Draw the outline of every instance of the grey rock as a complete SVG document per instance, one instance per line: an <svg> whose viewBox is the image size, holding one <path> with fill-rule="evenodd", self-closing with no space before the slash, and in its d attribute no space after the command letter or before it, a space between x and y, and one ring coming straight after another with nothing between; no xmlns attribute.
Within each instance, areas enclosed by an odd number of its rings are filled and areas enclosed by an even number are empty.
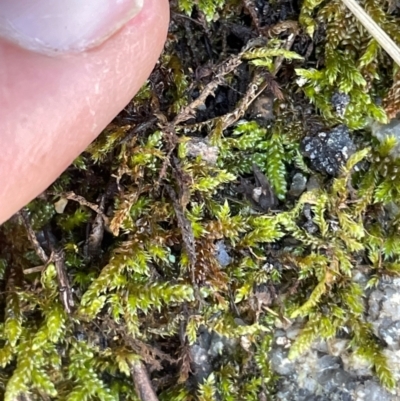
<svg viewBox="0 0 400 401"><path fill-rule="evenodd" d="M287 401L291 400L302 401L317 401L318 399L313 396L313 394L306 390L299 388L295 381L291 381L281 380L278 383L278 391L276 395L276 399L280 401Z"/></svg>
<svg viewBox="0 0 400 401"><path fill-rule="evenodd" d="M346 350L349 344L349 340L345 339L331 338L333 339L328 340L327 343L328 344L329 354L337 357L344 353Z"/></svg>
<svg viewBox="0 0 400 401"><path fill-rule="evenodd" d="M279 347L272 350L270 356L271 365L273 370L278 374L284 376L292 375L295 371L295 366L288 358L288 350L285 350Z"/></svg>
<svg viewBox="0 0 400 401"><path fill-rule="evenodd" d="M308 220L307 222L303 224L303 228L310 234L312 235L317 233L319 230L318 225L313 222L314 221Z"/></svg>
<svg viewBox="0 0 400 401"><path fill-rule="evenodd" d="M342 369L339 368L335 369L327 369L322 371L317 374L317 380L320 385L324 387L324 391L329 392L334 391L338 389L346 389L346 391L351 390L351 385L354 380L350 374Z"/></svg>
<svg viewBox="0 0 400 401"><path fill-rule="evenodd" d="M232 259L230 255L228 254L226 246L224 242L219 240L216 244L216 255L215 255L217 260L221 266L221 267L225 267L227 266L231 263Z"/></svg>
<svg viewBox="0 0 400 401"><path fill-rule="evenodd" d="M341 117L343 117L345 113L347 107L350 102L350 97L348 94L340 92L335 92L332 97L331 99L331 103L335 110L337 115Z"/></svg>
<svg viewBox="0 0 400 401"><path fill-rule="evenodd" d="M294 197L298 197L303 193L306 188L307 183L307 179L304 175L300 173L296 173L293 177L289 192L289 195Z"/></svg>
<svg viewBox="0 0 400 401"><path fill-rule="evenodd" d="M280 401L353 401L352 395L345 390L337 389L330 392L325 391L317 382L316 385L312 384L313 380L306 380L304 387L300 387L295 380L287 379L283 379L278 382L278 390L275 398Z"/></svg>
<svg viewBox="0 0 400 401"><path fill-rule="evenodd" d="M302 150L304 155L310 159L310 164L316 171L333 176L337 176L348 159L356 150L354 143L351 138L347 127L343 125L339 125L330 131L318 133L316 136L306 136L302 141Z"/></svg>
<svg viewBox="0 0 400 401"><path fill-rule="evenodd" d="M364 383L358 386L355 391L354 401L392 401L394 400L393 396L378 383L371 380L369 380Z"/></svg>
<svg viewBox="0 0 400 401"><path fill-rule="evenodd" d="M354 269L353 272L353 274L352 281L359 284L364 287L368 282L369 278L362 270L358 269ZM360 263L361 265L361 262Z"/></svg>
<svg viewBox="0 0 400 401"><path fill-rule="evenodd" d="M234 352L237 341L224 336L222 336L215 332L213 332L212 335L210 344L208 354L212 359L216 359L224 353L230 353Z"/></svg>
<svg viewBox="0 0 400 401"><path fill-rule="evenodd" d="M211 362L208 356L207 350L199 345L195 343L191 348L192 365L192 369L195 379L198 383L202 383L211 373L213 370Z"/></svg>
<svg viewBox="0 0 400 401"><path fill-rule="evenodd" d="M385 283L384 279L380 281L378 288L371 292L368 301L368 320L373 326L375 334L384 341L391 350L400 350L400 280L389 278Z"/></svg>
<svg viewBox="0 0 400 401"><path fill-rule="evenodd" d="M336 369L340 368L341 363L340 358L329 355L325 355L317 361L317 365L321 372L327 369Z"/></svg>
<svg viewBox="0 0 400 401"><path fill-rule="evenodd" d="M279 338L282 337L287 336L287 332L283 329L279 329L274 331L274 336L275 338Z"/></svg>
<svg viewBox="0 0 400 401"><path fill-rule="evenodd" d="M351 349L345 350L340 354L340 358L343 364L343 368L347 371L352 373L354 375L360 377L372 377L373 373L371 369L371 365L366 359L361 357L357 353L351 352Z"/></svg>
<svg viewBox="0 0 400 401"><path fill-rule="evenodd" d="M303 324L297 323L292 325L287 329L286 334L286 335L289 339L294 340L298 335L302 329Z"/></svg>
<svg viewBox="0 0 400 401"><path fill-rule="evenodd" d="M327 341L321 340L316 340L311 346L312 349L319 352L319 353L326 354L330 354L330 349L328 345Z"/></svg>
<svg viewBox="0 0 400 401"><path fill-rule="evenodd" d="M384 318L378 330L380 336L385 342L390 349L399 349L400 343L400 320L394 322L388 318Z"/></svg>
<svg viewBox="0 0 400 401"><path fill-rule="evenodd" d="M312 234L316 234L319 230L318 226L313 220L313 216L312 212L311 205L306 203L304 206L303 210L303 214L304 216L307 220L308 221L303 224L303 228L309 233Z"/></svg>
<svg viewBox="0 0 400 401"><path fill-rule="evenodd" d="M350 348L351 340L346 334L343 338L332 338L328 340L319 340L312 344L309 350L294 360L288 360L288 345L282 340L286 339L289 343L295 341L305 322L297 321L286 327L282 325L276 331L274 342L270 355L271 367L274 372L280 376L277 386L276 400L285 401L400 401L400 279L384 276L375 289L366 292L366 318L373 328L374 332L385 345L383 352L387 359L389 368L393 374L398 384L391 394L378 382L369 362L364 359ZM363 287L367 282L368 278L360 268L355 272L356 280Z"/></svg>
<svg viewBox="0 0 400 401"><path fill-rule="evenodd" d="M237 347L237 341L220 335L215 332L209 332L203 325L199 330L197 341L195 344L190 347L190 351L192 360L192 369L194 380L198 383L202 383L212 372L217 364L222 361L222 355L231 355Z"/></svg>
<svg viewBox="0 0 400 401"><path fill-rule="evenodd" d="M384 299L385 295L383 292L378 289L379 290L374 290L371 294L368 300L368 304L369 308L368 312L370 321L378 319L380 310L381 308L380 302Z"/></svg>
<svg viewBox="0 0 400 401"><path fill-rule="evenodd" d="M215 165L219 154L219 150L217 146L212 146L207 139L199 138L191 138L186 144L187 156L193 158L200 157L205 162L210 165Z"/></svg>
<svg viewBox="0 0 400 401"><path fill-rule="evenodd" d="M319 181L315 176L311 176L308 181L306 187L307 191L317 190L321 188L321 185Z"/></svg>

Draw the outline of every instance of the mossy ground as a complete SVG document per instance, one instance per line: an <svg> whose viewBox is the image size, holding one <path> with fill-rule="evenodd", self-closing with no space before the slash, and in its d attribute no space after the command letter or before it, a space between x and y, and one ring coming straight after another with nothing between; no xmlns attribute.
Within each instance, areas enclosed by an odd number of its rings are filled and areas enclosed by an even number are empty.
<svg viewBox="0 0 400 401"><path fill-rule="evenodd" d="M275 323L286 324L298 318L305 326L289 353L294 358L319 337L331 338L339 331L349 333L353 350L369 360L381 382L389 388L395 385L379 345L364 318L363 288L351 278L360 267L370 278L368 286L374 286L382 275L399 275L400 244L398 205L400 198L400 162L391 157L394 138L378 144L367 128L371 120L383 122L398 112L398 74L390 59L338 0L295 2L291 1L183 0L171 2L172 19L166 48L147 84L107 129L46 192L0 228L1 315L0 334L0 392L5 400L25 399L34 400L136 400L134 366L143 361L160 400L250 400L273 399L275 377L269 366L268 354ZM314 171L302 154L300 144L304 137L343 123L350 128L358 150L345 162L336 178ZM217 358L208 377L199 383L192 361L192 347L203 329L233 339L234 349ZM391 2L364 0L365 8L398 43L398 9ZM296 172L319 181L319 187L294 196L287 191ZM334 93L347 94L349 103L339 112L332 103ZM222 246L230 256L227 264L221 262L216 246ZM317 227L311 231L304 228L307 218Z"/></svg>

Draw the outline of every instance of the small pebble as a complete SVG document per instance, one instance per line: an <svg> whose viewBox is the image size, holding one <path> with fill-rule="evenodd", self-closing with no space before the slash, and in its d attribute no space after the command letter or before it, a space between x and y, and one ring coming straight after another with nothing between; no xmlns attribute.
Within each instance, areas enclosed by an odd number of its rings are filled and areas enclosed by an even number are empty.
<svg viewBox="0 0 400 401"><path fill-rule="evenodd" d="M289 192L289 195L294 197L298 197L303 193L306 188L307 182L307 177L300 173L296 173L293 177Z"/></svg>
<svg viewBox="0 0 400 401"><path fill-rule="evenodd" d="M321 132L314 136L306 136L302 141L301 145L304 156L308 158L313 169L322 173L332 176L338 176L349 157L357 150L350 136L348 128L344 125L340 125L327 132Z"/></svg>

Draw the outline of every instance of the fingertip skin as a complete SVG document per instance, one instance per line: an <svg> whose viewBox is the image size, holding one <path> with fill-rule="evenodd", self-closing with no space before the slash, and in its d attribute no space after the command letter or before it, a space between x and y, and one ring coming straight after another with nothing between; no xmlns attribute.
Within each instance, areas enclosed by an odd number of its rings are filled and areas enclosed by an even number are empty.
<svg viewBox="0 0 400 401"><path fill-rule="evenodd" d="M168 29L169 5L167 0L146 0L143 10L122 29L102 45L85 53L64 57L50 57L32 53L4 42L0 43L0 224L48 187L95 138L107 125L129 102L150 74L162 50Z"/></svg>

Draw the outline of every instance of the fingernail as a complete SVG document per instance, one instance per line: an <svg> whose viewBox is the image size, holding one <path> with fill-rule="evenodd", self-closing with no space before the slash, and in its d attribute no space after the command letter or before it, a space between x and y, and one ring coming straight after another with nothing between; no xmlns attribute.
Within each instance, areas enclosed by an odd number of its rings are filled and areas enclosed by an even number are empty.
<svg viewBox="0 0 400 401"><path fill-rule="evenodd" d="M138 13L142 9L144 0L0 0L0 37L12 42L21 47L37 52L52 55L81 52L97 46L106 40Z"/></svg>

